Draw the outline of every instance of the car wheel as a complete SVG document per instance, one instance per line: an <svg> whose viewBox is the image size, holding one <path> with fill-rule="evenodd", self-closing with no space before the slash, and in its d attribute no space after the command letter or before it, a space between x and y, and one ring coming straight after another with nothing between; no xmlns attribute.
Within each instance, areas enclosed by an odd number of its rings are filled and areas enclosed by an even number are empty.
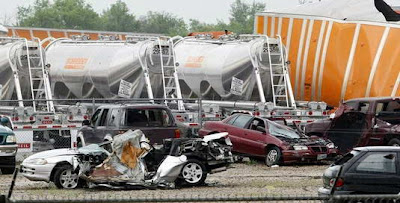
<svg viewBox="0 0 400 203"><path fill-rule="evenodd" d="M400 140L396 138L392 138L394 139L391 139L388 143L389 146L400 146Z"/></svg>
<svg viewBox="0 0 400 203"><path fill-rule="evenodd" d="M1 169L1 173L4 174L13 174L15 170L16 166L15 165L15 156L10 162L10 164L8 165L3 166L5 167L0 168Z"/></svg>
<svg viewBox="0 0 400 203"><path fill-rule="evenodd" d="M81 186L81 182L82 182L79 178L77 173L73 171L73 169L71 165L62 165L64 166L57 167L55 173L53 181L57 188L62 189L73 189L78 187Z"/></svg>
<svg viewBox="0 0 400 203"><path fill-rule="evenodd" d="M265 159L265 164L270 167L271 166L275 165L279 165L281 158L281 150L277 147L272 147L267 151Z"/></svg>
<svg viewBox="0 0 400 203"><path fill-rule="evenodd" d="M205 167L203 163L195 159L189 159L185 165L183 166L180 177L184 184L190 186L196 186L204 184L205 180L207 176L207 172Z"/></svg>

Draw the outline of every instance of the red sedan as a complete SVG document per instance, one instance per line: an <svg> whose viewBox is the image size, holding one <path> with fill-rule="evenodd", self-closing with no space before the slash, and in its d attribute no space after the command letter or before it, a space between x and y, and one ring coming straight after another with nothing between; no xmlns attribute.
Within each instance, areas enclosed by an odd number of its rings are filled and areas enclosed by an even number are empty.
<svg viewBox="0 0 400 203"><path fill-rule="evenodd" d="M265 159L266 165L270 166L280 164L303 162L314 162L324 160L336 156L337 150L333 143L317 137L309 138L300 136L296 131L288 127L266 119L245 114L235 114L221 121L212 121L206 122L203 128L199 130L199 135L202 136L218 132L228 132L233 145L233 151L239 154L243 154L255 157L259 157Z"/></svg>

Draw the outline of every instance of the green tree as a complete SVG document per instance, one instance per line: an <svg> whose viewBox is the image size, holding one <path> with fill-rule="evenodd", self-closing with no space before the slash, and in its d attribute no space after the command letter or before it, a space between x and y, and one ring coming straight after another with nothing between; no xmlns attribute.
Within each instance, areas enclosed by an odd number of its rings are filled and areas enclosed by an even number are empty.
<svg viewBox="0 0 400 203"><path fill-rule="evenodd" d="M218 20L219 21L215 24L211 24L203 23L198 20L194 19L190 19L189 28L190 26L190 32L199 32L218 31L222 31L226 29L229 29L229 25L228 25L222 21Z"/></svg>
<svg viewBox="0 0 400 203"><path fill-rule="evenodd" d="M231 31L232 31L239 34L248 34L253 33L254 20L255 16L256 13L264 10L265 9L265 5L266 4L253 2L252 4L247 4L243 2L240 0L236 0L235 2L231 4L230 14L231 14L229 26Z"/></svg>
<svg viewBox="0 0 400 203"><path fill-rule="evenodd" d="M23 7L18 7L17 18L19 26L34 27L60 28L81 29L101 29L100 17L93 9L89 4L86 4L84 0L55 0L53 4L48 0L36 0L33 6Z"/></svg>
<svg viewBox="0 0 400 203"><path fill-rule="evenodd" d="M104 30L113 31L118 31L129 32L127 31L137 32L138 30L139 24L134 15L129 13L129 10L125 2L119 0L114 4L112 4L110 8L104 11L101 17L103 22Z"/></svg>
<svg viewBox="0 0 400 203"><path fill-rule="evenodd" d="M179 18L175 16L172 14L165 12L153 12L149 11L147 15L139 19L139 29L141 32L152 33L157 33L164 34L172 36L176 35L180 35L184 36L187 35L188 31L187 26L183 19L184 18Z"/></svg>

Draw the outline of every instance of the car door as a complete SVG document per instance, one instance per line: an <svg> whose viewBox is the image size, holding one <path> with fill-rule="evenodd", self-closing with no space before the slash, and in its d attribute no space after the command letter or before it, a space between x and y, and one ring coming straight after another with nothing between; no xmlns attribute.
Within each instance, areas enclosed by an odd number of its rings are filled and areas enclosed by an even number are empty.
<svg viewBox="0 0 400 203"><path fill-rule="evenodd" d="M396 194L400 192L400 188L399 167L398 153L394 152L367 152L352 165L346 173L342 176L344 180L344 185L347 191L353 191L356 193L362 193L377 194L381 193L392 194Z"/></svg>
<svg viewBox="0 0 400 203"><path fill-rule="evenodd" d="M242 137L242 141L243 149L246 153L259 156L265 156L265 139L266 135L265 126L265 121L261 119L257 118L253 118L250 122L246 129L243 130L244 133Z"/></svg>
<svg viewBox="0 0 400 203"><path fill-rule="evenodd" d="M253 117L251 115L247 115L243 114L244 115L239 115L227 129L228 133L233 145L233 151L236 152L250 154L255 155L249 151L248 150L246 146L248 141L249 140L245 139L245 134L248 133L247 128L249 124Z"/></svg>
<svg viewBox="0 0 400 203"><path fill-rule="evenodd" d="M162 144L164 139L171 138L175 137L175 135L177 128L176 124L174 122L173 117L170 112L166 109L160 108L127 108L125 110L123 124L123 129L127 130L129 129L133 130L140 129L146 136L152 144Z"/></svg>

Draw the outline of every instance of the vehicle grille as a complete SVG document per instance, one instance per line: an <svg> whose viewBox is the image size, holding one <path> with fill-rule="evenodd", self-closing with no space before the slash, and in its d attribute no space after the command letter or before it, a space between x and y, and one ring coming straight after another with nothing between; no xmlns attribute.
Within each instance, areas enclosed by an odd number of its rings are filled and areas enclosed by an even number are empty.
<svg viewBox="0 0 400 203"><path fill-rule="evenodd" d="M327 152L327 147L323 146L312 146L311 149L315 152Z"/></svg>

